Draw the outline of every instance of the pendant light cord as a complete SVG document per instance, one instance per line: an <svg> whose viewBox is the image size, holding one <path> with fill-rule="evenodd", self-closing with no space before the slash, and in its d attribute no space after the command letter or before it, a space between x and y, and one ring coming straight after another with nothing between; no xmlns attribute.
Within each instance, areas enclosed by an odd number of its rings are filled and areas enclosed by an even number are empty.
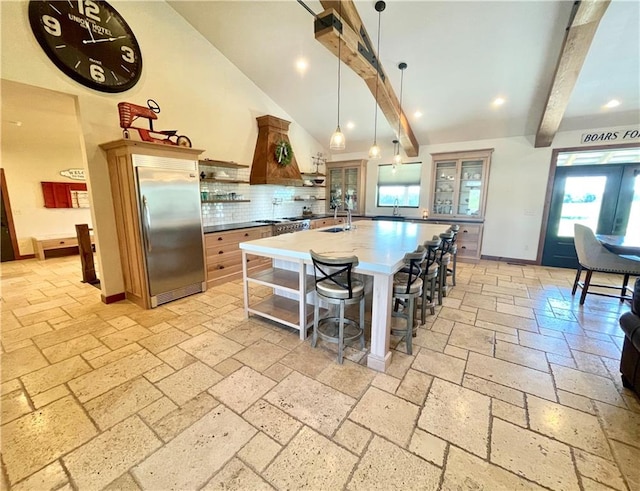
<svg viewBox="0 0 640 491"><path fill-rule="evenodd" d="M397 137L399 141L400 140L401 132L401 127L402 109L403 89L403 85L404 69L401 64L400 66L401 70L401 80L400 97L399 116L398 129L398 133Z"/></svg>
<svg viewBox="0 0 640 491"><path fill-rule="evenodd" d="M341 28L339 33L338 48L338 85L337 90L338 88L337 99L338 104L337 113L337 124L338 130L340 127L340 103L341 81L341 45L342 23L342 1L340 1L339 11L339 15L341 24Z"/></svg>
<svg viewBox="0 0 640 491"><path fill-rule="evenodd" d="M381 17L381 11L379 11L378 28L376 62L376 76L375 99L374 127L374 145L378 144L377 143L377 119L378 105L377 101L378 91L378 85L380 74L379 75L380 59L380 39Z"/></svg>

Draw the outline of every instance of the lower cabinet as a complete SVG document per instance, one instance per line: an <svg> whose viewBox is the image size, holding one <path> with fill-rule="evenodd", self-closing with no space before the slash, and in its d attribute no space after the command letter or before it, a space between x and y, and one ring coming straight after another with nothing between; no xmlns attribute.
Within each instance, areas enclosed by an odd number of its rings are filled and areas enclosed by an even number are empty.
<svg viewBox="0 0 640 491"><path fill-rule="evenodd" d="M242 256L238 243L272 236L272 230L269 226L205 234L205 251L208 287L221 284L229 281L242 278ZM247 267L249 271L255 271L271 267L271 259L259 256L247 255Z"/></svg>
<svg viewBox="0 0 640 491"><path fill-rule="evenodd" d="M457 255L458 259L469 260L479 260L481 257L481 250L483 227L483 223L474 223L452 222L441 220L436 221L429 221L428 223L446 224L450 225L455 223L460 226L456 241L458 250Z"/></svg>
<svg viewBox="0 0 640 491"><path fill-rule="evenodd" d="M311 224L310 229L316 229L325 227L332 226L343 223L345 219L343 217L339 217L336 219L332 218L328 218L316 219L311 220Z"/></svg>

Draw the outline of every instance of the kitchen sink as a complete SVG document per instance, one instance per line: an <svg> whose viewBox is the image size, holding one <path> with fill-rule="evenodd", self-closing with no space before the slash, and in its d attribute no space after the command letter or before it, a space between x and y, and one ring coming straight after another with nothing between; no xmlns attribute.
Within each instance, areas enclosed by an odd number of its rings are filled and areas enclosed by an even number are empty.
<svg viewBox="0 0 640 491"><path fill-rule="evenodd" d="M384 220L387 221L405 221L406 218L403 216L374 216L371 220L378 221Z"/></svg>
<svg viewBox="0 0 640 491"><path fill-rule="evenodd" d="M344 231L342 227L333 227L328 229L320 230L320 232L334 233L341 232L343 232Z"/></svg>

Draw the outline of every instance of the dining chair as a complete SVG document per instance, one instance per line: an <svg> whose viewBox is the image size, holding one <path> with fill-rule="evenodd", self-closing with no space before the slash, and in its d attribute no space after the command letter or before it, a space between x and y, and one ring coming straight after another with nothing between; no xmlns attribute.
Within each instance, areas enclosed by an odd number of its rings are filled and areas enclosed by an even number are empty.
<svg viewBox="0 0 640 491"><path fill-rule="evenodd" d="M358 264L357 256L341 257L332 257L315 253L311 249L310 253L313 264L315 284L315 293L313 331L311 346L315 348L319 337L324 340L338 345L338 362L342 365L345 343L356 339L360 339L360 348L364 350L365 342L364 336L365 326L365 304L364 283L360 280L353 277L353 270ZM352 304L359 304L359 321L345 317L345 307ZM320 318L320 305L321 301L334 306L334 313L329 308L329 315Z"/></svg>
<svg viewBox="0 0 640 491"><path fill-rule="evenodd" d="M418 246L415 252L406 253L403 259L405 267L394 276L393 285L393 299L394 307L392 311L392 317L397 317L405 319L406 323L405 329L398 328L392 326L391 330L391 334L396 335L404 335L408 354L412 355L412 339L415 334L417 328L416 324L417 300L422 294L423 284L422 277L422 265L425 260L428 251L422 246Z"/></svg>
<svg viewBox="0 0 640 491"><path fill-rule="evenodd" d="M442 299L447 296L448 290L447 278L449 277L448 272L450 266L452 262L453 257L452 253L453 247L454 232L450 229L438 235L441 240L441 244L437 260L439 267L438 304L442 306Z"/></svg>
<svg viewBox="0 0 640 491"><path fill-rule="evenodd" d="M574 241L578 259L578 265L571 295L575 295L577 288L581 287L580 305L584 304L587 294L597 295L614 298L619 298L621 302L625 300L631 300L631 296L627 295L629 276L640 276L640 261L620 256L608 250L599 242L590 228L576 223L574 227ZM591 283L592 272L618 274L623 276L623 284L619 286L597 284ZM613 295L599 292L589 291L589 287L596 287L620 290L620 295ZM583 268L586 272L584 283L580 281Z"/></svg>
<svg viewBox="0 0 640 491"><path fill-rule="evenodd" d="M439 237L434 236L433 240L425 241L423 245L427 251L427 253L424 264L422 267L422 276L423 286L420 304L421 318L422 325L426 319L426 309L429 308L431 315L435 315L435 306L437 291L437 284L439 277L439 267L437 261L440 246L442 242Z"/></svg>

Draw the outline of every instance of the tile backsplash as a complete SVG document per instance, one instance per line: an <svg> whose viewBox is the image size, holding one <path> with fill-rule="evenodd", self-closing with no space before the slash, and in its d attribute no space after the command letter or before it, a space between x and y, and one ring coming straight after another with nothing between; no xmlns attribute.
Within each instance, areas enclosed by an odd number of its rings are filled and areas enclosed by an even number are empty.
<svg viewBox="0 0 640 491"><path fill-rule="evenodd" d="M231 193L235 193L235 200L213 203L201 203L203 226L211 226L231 223L299 216L303 214L303 207L310 208L314 214L326 213L325 186L303 186L299 187L272 185L251 185L244 183L233 183L201 181L200 186L201 192L206 192L210 200L217 196L229 197ZM216 178L249 181L249 169L224 169L225 174L216 176ZM250 200L245 202L240 200Z"/></svg>

